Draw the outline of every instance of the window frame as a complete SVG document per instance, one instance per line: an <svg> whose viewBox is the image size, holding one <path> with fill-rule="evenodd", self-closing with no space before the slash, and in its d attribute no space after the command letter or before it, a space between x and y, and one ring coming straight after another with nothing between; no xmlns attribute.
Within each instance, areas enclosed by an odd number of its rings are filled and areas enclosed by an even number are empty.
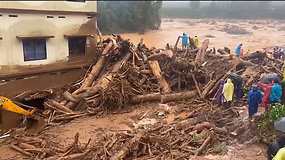
<svg viewBox="0 0 285 160"><path fill-rule="evenodd" d="M24 62L35 61L43 60L47 60L47 47L46 43L47 39L45 38L25 38L27 39L22 39L23 50ZM37 58L37 53L40 54L38 53L40 52L36 52L36 48L34 46L32 49L35 53L35 58L27 58L27 54L29 53L26 53L26 49L24 49L29 46L27 46L25 47L25 41L31 43L33 41L39 41L35 43L40 43L39 40L42 40L40 41L45 42L40 45L43 45L44 44L44 55L43 53L44 58Z"/></svg>
<svg viewBox="0 0 285 160"><path fill-rule="evenodd" d="M86 56L87 52L87 38L88 36L81 35L77 35L67 36L65 35L63 36L67 38L68 46L68 57L73 57L82 56ZM85 54L78 54L74 55L70 54L70 39L72 39L73 38L85 38L84 53Z"/></svg>

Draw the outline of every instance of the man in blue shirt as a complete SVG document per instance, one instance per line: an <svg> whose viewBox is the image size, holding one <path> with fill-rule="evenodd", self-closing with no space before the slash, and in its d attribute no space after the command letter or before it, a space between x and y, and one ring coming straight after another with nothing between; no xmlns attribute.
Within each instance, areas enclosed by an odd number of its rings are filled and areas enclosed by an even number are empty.
<svg viewBox="0 0 285 160"><path fill-rule="evenodd" d="M182 40L182 49L186 48L188 44L188 37L186 33L183 33L183 36L181 36Z"/></svg>
<svg viewBox="0 0 285 160"><path fill-rule="evenodd" d="M279 101L280 101L280 99L282 95L282 87L277 83L280 83L276 80L274 80L274 84L271 89L270 98L271 103L275 103Z"/></svg>

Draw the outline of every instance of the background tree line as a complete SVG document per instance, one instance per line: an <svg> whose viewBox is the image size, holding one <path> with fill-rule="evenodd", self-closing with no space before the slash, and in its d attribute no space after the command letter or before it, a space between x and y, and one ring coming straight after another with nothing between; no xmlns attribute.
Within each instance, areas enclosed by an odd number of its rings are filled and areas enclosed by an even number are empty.
<svg viewBox="0 0 285 160"><path fill-rule="evenodd" d="M163 5L161 10L162 17L175 18L223 18L246 19L259 19L264 18L285 19L285 6L283 2L257 1L219 1L221 2L215 1L208 2L192 1L188 1L188 5L180 6L171 4Z"/></svg>
<svg viewBox="0 0 285 160"><path fill-rule="evenodd" d="M97 5L98 7L98 11L100 14L98 18L98 25L100 29L103 34L117 33L130 32L137 32L144 33L145 30L150 29L158 29L161 23L161 19L159 14L159 10L162 5L162 1L98 1Z"/></svg>

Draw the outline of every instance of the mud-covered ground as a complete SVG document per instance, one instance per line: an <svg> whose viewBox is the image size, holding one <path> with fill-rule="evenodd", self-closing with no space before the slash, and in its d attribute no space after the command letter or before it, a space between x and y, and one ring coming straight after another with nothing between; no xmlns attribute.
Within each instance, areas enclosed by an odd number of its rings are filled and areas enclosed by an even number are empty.
<svg viewBox="0 0 285 160"><path fill-rule="evenodd" d="M217 47L215 48L222 48L226 46L230 48L233 52L240 43L242 43L244 51L250 48L252 52L253 51L261 49L265 47L280 46L285 46L285 21L283 20L237 20L215 19L163 19L159 30L155 30L149 31L142 35L135 33L130 33L122 34L123 37L128 38L135 43L139 42L142 37L145 44L149 47L153 46L159 48L163 48L168 42L170 45L174 45L179 35L182 35L183 32L187 33L190 37L198 36L201 44L204 39L210 39L209 48ZM244 28L246 30L239 30L240 33L244 33L248 32L248 34L234 34L226 33L227 30L225 30L227 26L231 27L236 26Z"/></svg>
<svg viewBox="0 0 285 160"><path fill-rule="evenodd" d="M74 136L78 131L81 145L86 145L91 138L90 144L101 138L107 134L111 134L116 132L129 131L135 128L142 127L142 126L147 127L155 126L156 123L163 121L169 123L186 118L191 111L183 109L181 106L185 107L188 103L183 102L181 103L169 104L169 105L157 103L153 103L141 105L135 107L127 108L123 113L113 112L101 117L101 116L97 118L93 116L89 117L84 117L73 120L68 123L48 127L40 135L55 142L64 148L71 144L74 140ZM233 126L238 125L241 129L236 130L237 134L233 141L222 143L214 147L213 146L206 151L206 155L198 157L193 156L192 159L199 159L203 158L211 160L226 160L230 159L239 160L266 160L266 146L256 143L256 138L258 134L255 122L250 122L247 117L247 107L239 105L231 109L235 112L239 112L239 116L232 116L234 117L229 119ZM20 159L24 158L23 155L9 148L10 141L1 140L1 148L0 146L1 159ZM211 113L206 112L198 115L198 121L203 121L212 116ZM225 112L225 108L219 108L220 112ZM214 154L212 150L216 150L220 154ZM218 119L213 118L216 122ZM214 114L217 114L216 110Z"/></svg>

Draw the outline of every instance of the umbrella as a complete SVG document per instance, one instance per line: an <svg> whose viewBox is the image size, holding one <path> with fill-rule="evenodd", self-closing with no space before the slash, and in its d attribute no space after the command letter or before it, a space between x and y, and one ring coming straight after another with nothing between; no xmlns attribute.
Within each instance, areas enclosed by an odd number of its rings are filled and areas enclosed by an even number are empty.
<svg viewBox="0 0 285 160"><path fill-rule="evenodd" d="M275 80L279 82L283 81L282 80L282 77L275 73L271 74L268 74L262 77L260 81L262 83L268 84Z"/></svg>

